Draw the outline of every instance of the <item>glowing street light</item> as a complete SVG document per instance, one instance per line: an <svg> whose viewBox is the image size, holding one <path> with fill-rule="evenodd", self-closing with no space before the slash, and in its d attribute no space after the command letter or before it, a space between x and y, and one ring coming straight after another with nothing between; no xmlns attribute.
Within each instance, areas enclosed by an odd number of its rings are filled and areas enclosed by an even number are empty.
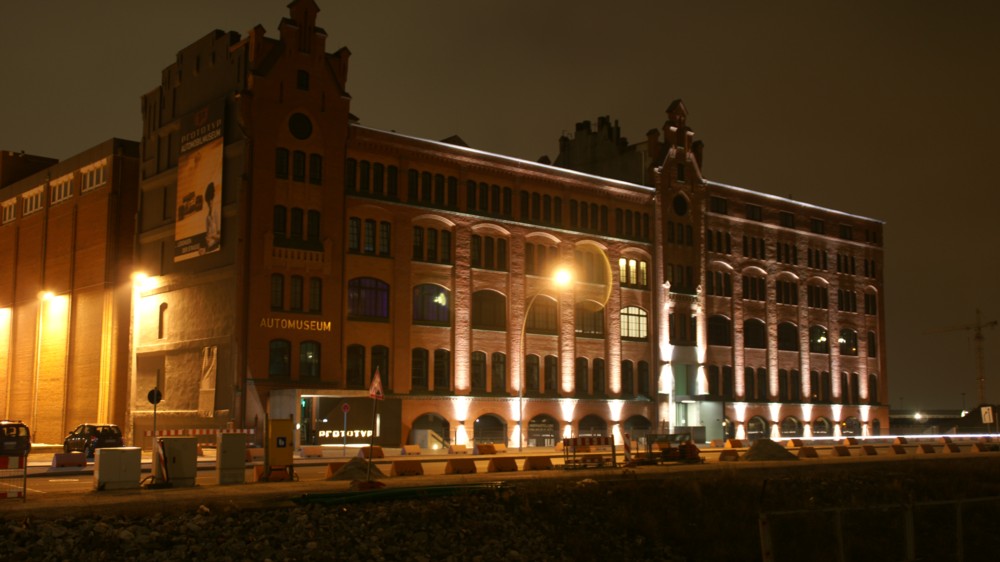
<svg viewBox="0 0 1000 562"><path fill-rule="evenodd" d="M526 327L531 307L539 296L546 295L545 291L538 291L530 297L524 310L521 331L521 352L522 374L518 394L519 417L518 422L518 450L523 452L523 446L526 439L524 420L524 391L526 383L527 368L526 353ZM550 280L554 289L560 289L569 286L572 281L572 271L561 266L553 274Z"/></svg>

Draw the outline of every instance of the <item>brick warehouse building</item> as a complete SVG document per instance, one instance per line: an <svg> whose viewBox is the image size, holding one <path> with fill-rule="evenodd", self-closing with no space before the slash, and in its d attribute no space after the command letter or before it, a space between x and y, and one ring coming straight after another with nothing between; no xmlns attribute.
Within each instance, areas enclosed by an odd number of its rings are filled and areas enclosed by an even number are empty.
<svg viewBox="0 0 1000 562"><path fill-rule="evenodd" d="M35 442L60 443L68 430L83 422L126 422L129 336L130 279L137 197L137 142L112 139L63 161L6 152L0 153L0 294L0 414L5 419L21 419L30 425Z"/></svg>
<svg viewBox="0 0 1000 562"><path fill-rule="evenodd" d="M262 427L265 416L295 418L302 442L365 444L373 415L367 389L377 368L386 393L375 432L380 444L419 443L427 447L476 440L519 444L534 445L551 445L562 435L694 431L699 437L862 434L888 427L884 353L881 222L703 180L701 143L694 142L683 103L671 104L667 123L639 145L628 145L604 119L594 132L588 123L562 142L557 167L471 150L457 136L440 143L364 127L350 114L347 81L349 50L326 53L326 33L315 26L316 6L311 0L295 0L273 39L258 26L245 35L216 31L178 52L177 61L163 70L161 85L142 97L143 136L138 156L139 192L131 301L132 344L123 359L128 366L126 431L138 436L152 424L146 392L157 385L165 394L158 411L161 427ZM592 170L585 145L617 162ZM551 279L559 269L572 270L571 284L558 288Z"/></svg>

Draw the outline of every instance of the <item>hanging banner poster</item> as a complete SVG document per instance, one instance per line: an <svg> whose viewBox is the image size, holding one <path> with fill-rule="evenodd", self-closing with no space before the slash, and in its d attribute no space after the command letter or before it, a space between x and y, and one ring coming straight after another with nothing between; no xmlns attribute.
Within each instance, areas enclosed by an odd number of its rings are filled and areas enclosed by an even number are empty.
<svg viewBox="0 0 1000 562"><path fill-rule="evenodd" d="M219 101L181 119L180 148L177 171L177 201L175 231L176 248L173 261L178 262L220 250L223 152L223 125L224 101Z"/></svg>

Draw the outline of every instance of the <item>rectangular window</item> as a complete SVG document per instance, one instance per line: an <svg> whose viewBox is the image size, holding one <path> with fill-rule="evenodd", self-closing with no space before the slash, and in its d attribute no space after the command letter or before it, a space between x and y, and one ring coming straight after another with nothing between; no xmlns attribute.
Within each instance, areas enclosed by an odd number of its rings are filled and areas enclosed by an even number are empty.
<svg viewBox="0 0 1000 562"><path fill-rule="evenodd" d="M72 181L72 174L59 179L53 180L50 184L50 204L55 204L65 200L73 196Z"/></svg>
<svg viewBox="0 0 1000 562"><path fill-rule="evenodd" d="M727 214L728 210L728 203L726 199L718 197L712 196L709 202L709 210L714 213L721 214Z"/></svg>
<svg viewBox="0 0 1000 562"><path fill-rule="evenodd" d="M301 312L303 307L303 278L300 276L291 276L290 301L290 310L294 312Z"/></svg>
<svg viewBox="0 0 1000 562"><path fill-rule="evenodd" d="M451 235L450 231L442 230L441 233L440 252L441 256L441 263L445 263L447 264L451 263Z"/></svg>
<svg viewBox="0 0 1000 562"><path fill-rule="evenodd" d="M84 192L102 185L106 182L106 167L107 161L105 160L81 169L81 191Z"/></svg>
<svg viewBox="0 0 1000 562"><path fill-rule="evenodd" d="M322 279L314 277L310 279L309 306L309 312L318 314L322 312Z"/></svg>
<svg viewBox="0 0 1000 562"><path fill-rule="evenodd" d="M318 154L310 154L309 171L309 182L314 185L321 185L322 181L322 156Z"/></svg>
<svg viewBox="0 0 1000 562"><path fill-rule="evenodd" d="M271 279L271 309L275 311L279 311L283 309L284 303L284 276L280 274L272 274Z"/></svg>
<svg viewBox="0 0 1000 562"><path fill-rule="evenodd" d="M306 167L306 156L304 152L300 151L294 151L293 155L292 170L292 177L293 181L301 182L305 181Z"/></svg>
<svg viewBox="0 0 1000 562"><path fill-rule="evenodd" d="M351 252L360 252L360 242L361 228L360 219L352 216L349 220L348 249Z"/></svg>
<svg viewBox="0 0 1000 562"><path fill-rule="evenodd" d="M389 166L387 172L387 195L389 199L396 200L398 196L398 168L395 166Z"/></svg>
<svg viewBox="0 0 1000 562"><path fill-rule="evenodd" d="M746 215L747 219L757 221L762 221L762 209L759 205L747 204L746 209Z"/></svg>
<svg viewBox="0 0 1000 562"><path fill-rule="evenodd" d="M26 193L22 194L22 216L26 216L30 214L38 211L43 208L43 201L44 187L40 186Z"/></svg>
<svg viewBox="0 0 1000 562"><path fill-rule="evenodd" d="M417 226L413 227L412 244L413 249L412 256L415 261L424 261L424 228Z"/></svg>
<svg viewBox="0 0 1000 562"><path fill-rule="evenodd" d="M305 91L309 91L310 76L308 72L304 70L297 70L297 79L296 81L297 89Z"/></svg>
<svg viewBox="0 0 1000 562"><path fill-rule="evenodd" d="M364 252L370 254L375 253L375 244L376 238L375 225L375 221L370 219L365 221L364 242Z"/></svg>
<svg viewBox="0 0 1000 562"><path fill-rule="evenodd" d="M839 226L839 238L846 240L853 240L853 230L851 226L843 224Z"/></svg>
<svg viewBox="0 0 1000 562"><path fill-rule="evenodd" d="M347 159L345 167L344 187L346 192L351 193L356 190L356 184L357 162L355 159ZM285 150L286 155L285 158L285 177L287 177L287 150Z"/></svg>
<svg viewBox="0 0 1000 562"><path fill-rule="evenodd" d="M427 261L436 263L438 258L438 254L437 250L438 242L437 238L438 230L431 228L427 228Z"/></svg>
<svg viewBox="0 0 1000 562"><path fill-rule="evenodd" d="M781 226L788 228L795 228L796 224L795 215L791 213L787 212L779 212L779 221Z"/></svg>
<svg viewBox="0 0 1000 562"><path fill-rule="evenodd" d="M16 215L16 200L10 200L3 203L2 208L2 224L5 224L11 222L15 219Z"/></svg>
<svg viewBox="0 0 1000 562"><path fill-rule="evenodd" d="M275 171L275 177L279 179L287 179L289 174L289 151L285 148L276 148ZM350 189L353 189L353 178L349 178L346 182ZM349 165L346 171L352 174L354 170L353 166ZM349 161L350 165L353 161Z"/></svg>
<svg viewBox="0 0 1000 562"><path fill-rule="evenodd" d="M385 174L385 168L383 164L379 163L374 163L372 166L372 190L375 196L384 196L385 192L384 178Z"/></svg>
<svg viewBox="0 0 1000 562"><path fill-rule="evenodd" d="M472 242L470 250L470 255L471 267L482 267L482 237L478 235L472 235Z"/></svg>
<svg viewBox="0 0 1000 562"><path fill-rule="evenodd" d="M814 218L810 220L810 232L817 234L825 234L825 225L823 220Z"/></svg>
<svg viewBox="0 0 1000 562"><path fill-rule="evenodd" d="M379 255L386 256L390 255L391 249L391 223L382 220L379 225L380 230L378 242L379 244Z"/></svg>

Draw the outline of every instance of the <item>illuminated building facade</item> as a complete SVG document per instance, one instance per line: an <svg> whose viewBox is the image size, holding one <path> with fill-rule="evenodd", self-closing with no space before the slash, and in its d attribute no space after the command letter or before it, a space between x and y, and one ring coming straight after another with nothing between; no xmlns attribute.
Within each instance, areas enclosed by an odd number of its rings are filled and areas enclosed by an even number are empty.
<svg viewBox="0 0 1000 562"><path fill-rule="evenodd" d="M27 422L35 442L61 443L67 432L83 422L124 423L126 419L129 334L129 291L137 194L137 142L112 139L64 161L0 152L0 272L0 417Z"/></svg>
<svg viewBox="0 0 1000 562"><path fill-rule="evenodd" d="M386 396L378 410L376 442L390 447L412 442L431 448L476 441L550 447L562 436L691 431L701 438L861 433L887 427L881 272L881 222L703 180L701 144L693 140L682 102L671 104L665 126L634 147L612 134L606 162L592 168L573 148L589 135L589 125L563 141L555 166L476 151L454 137L442 143L364 127L351 113L347 83L349 50L328 53L313 0L293 0L273 39L259 25L246 35L215 31L180 51L157 87L142 97L143 134L137 156L138 186L134 261L121 259L115 279L131 304L131 343L117 361L130 367L120 407L135 445L153 423L147 391L161 389L160 428L263 428L265 417L295 419L300 442L367 444L373 418L368 389L377 371ZM569 286L557 287L552 277L563 268L573 272ZM30 295L36 311L41 284Z"/></svg>

